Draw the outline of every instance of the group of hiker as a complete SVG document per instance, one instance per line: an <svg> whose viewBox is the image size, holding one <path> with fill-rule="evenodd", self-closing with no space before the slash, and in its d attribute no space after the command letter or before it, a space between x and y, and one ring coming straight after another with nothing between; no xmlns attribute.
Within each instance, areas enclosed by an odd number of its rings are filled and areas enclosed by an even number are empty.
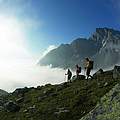
<svg viewBox="0 0 120 120"><path fill-rule="evenodd" d="M85 58L84 67L84 68L86 72L87 80L90 76L90 78L94 78L90 75L92 68L93 70L93 65L94 61L90 60L89 58ZM76 68L76 77L78 77L81 72L81 68L77 63ZM67 72L68 73L64 74L68 76L67 80L70 81L71 81L72 73L70 69L69 68Z"/></svg>

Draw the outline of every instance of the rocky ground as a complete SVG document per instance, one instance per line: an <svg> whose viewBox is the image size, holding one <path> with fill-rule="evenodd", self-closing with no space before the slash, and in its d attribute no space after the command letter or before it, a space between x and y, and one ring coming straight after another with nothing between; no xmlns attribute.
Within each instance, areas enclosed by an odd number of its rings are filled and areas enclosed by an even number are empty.
<svg viewBox="0 0 120 120"><path fill-rule="evenodd" d="M94 79L88 79L90 80L82 79L85 77L81 77L81 76L70 83L68 82L57 85L54 85L48 84L44 86L39 86L36 88L33 87L29 88L20 88L15 90L14 92L4 96L0 97L0 120L117 120L114 118L120 116L119 112L115 112L120 109L119 108L120 101L119 99L120 95L119 94L120 89L119 81L120 83L119 68L115 67L114 70L104 72L104 71L100 70L95 74L94 75ZM110 113L112 114L107 114ZM115 119L110 119L113 118Z"/></svg>
<svg viewBox="0 0 120 120"><path fill-rule="evenodd" d="M81 119L79 120L120 120L120 84L118 84L111 90L110 91L110 92L104 95L100 100L94 109L91 111Z"/></svg>

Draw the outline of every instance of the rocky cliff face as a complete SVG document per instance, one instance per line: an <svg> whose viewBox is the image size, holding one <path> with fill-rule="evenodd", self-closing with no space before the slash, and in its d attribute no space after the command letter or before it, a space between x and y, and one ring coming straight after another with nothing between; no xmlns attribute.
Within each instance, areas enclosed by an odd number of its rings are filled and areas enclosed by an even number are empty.
<svg viewBox="0 0 120 120"><path fill-rule="evenodd" d="M63 44L58 47L58 48L51 51L41 60L40 61L39 63L42 65L48 65L52 64L53 67L57 67L66 68L70 66L73 67L76 65L74 64L81 63L83 59L87 56L89 57L95 54L98 48L95 46L94 41L86 40L88 39L79 38L75 40L70 44Z"/></svg>
<svg viewBox="0 0 120 120"><path fill-rule="evenodd" d="M97 41L100 46L101 46L99 50L95 56L94 55L94 59L96 62L97 67L105 67L103 68L107 67L115 65L113 64L118 64L120 59L120 32L118 31L116 31L112 29L105 28L103 29L97 29L95 34L93 35L91 39Z"/></svg>
<svg viewBox="0 0 120 120"><path fill-rule="evenodd" d="M69 67L73 68L75 64L80 64L82 67L83 61L83 60L85 57L89 57L95 60L95 68L102 67L104 68L112 66L119 63L120 59L120 32L113 29L105 28L97 28L95 32L95 33L92 34L91 37L87 39L83 38L79 38L75 40L70 44L63 44L57 48L49 52L39 63L42 65L48 65L52 64L54 68L55 67L60 67L64 68Z"/></svg>

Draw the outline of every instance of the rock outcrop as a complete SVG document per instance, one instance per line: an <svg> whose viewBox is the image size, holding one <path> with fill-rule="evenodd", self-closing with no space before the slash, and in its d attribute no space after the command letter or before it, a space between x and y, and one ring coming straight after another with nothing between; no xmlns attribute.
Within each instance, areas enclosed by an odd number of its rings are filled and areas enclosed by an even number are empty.
<svg viewBox="0 0 120 120"><path fill-rule="evenodd" d="M5 111L6 110L9 112L18 112L20 110L20 106L16 104L16 103L12 101L8 101L8 102L4 104Z"/></svg>
<svg viewBox="0 0 120 120"><path fill-rule="evenodd" d="M4 91L5 90L0 89L0 96L1 96L5 95L3 96L8 95L8 92Z"/></svg>
<svg viewBox="0 0 120 120"><path fill-rule="evenodd" d="M87 114L87 115L80 119L81 120L119 120L120 118L120 84L116 84L118 85L114 85L116 86L101 98L101 99L94 109Z"/></svg>

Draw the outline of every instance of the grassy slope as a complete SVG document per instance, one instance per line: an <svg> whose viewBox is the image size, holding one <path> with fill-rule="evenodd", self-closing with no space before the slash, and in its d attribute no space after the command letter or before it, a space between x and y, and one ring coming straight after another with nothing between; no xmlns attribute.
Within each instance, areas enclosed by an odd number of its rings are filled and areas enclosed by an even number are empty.
<svg viewBox="0 0 120 120"><path fill-rule="evenodd" d="M20 112L14 113L4 112L0 112L0 120L77 120L79 119L94 108L96 104L100 99L106 93L117 83L118 83L118 80L113 80L112 77L112 73L110 72L106 72L105 74L95 79L87 81L88 80L76 80L71 83L65 83L62 85L49 85L43 86L38 89L33 88L29 90L29 91L25 93L23 102L19 104L21 107ZM33 105L35 105L36 106L35 111L23 112L24 110ZM54 113L59 111L58 109L60 108L64 108L67 110L69 110L69 112L57 114ZM7 98L14 100L14 101L18 98L20 98L17 96L11 95ZM47 94L47 97L45 97L41 100L38 100L39 97L46 96ZM107 81L107 85L106 83Z"/></svg>

